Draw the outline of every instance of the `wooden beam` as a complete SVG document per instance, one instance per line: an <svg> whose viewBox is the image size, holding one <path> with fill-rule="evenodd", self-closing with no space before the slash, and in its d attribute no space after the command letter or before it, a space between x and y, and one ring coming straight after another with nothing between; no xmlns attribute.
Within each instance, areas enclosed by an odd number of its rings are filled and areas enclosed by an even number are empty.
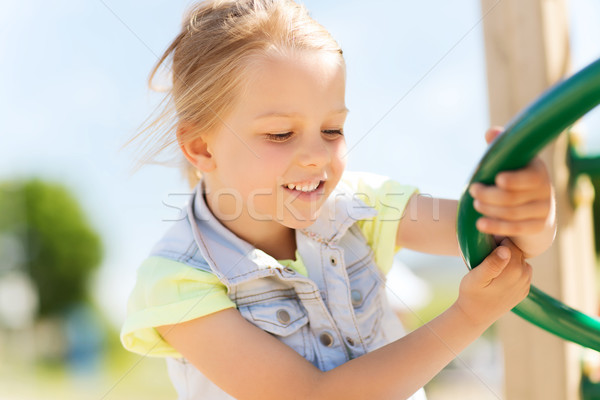
<svg viewBox="0 0 600 400"><path fill-rule="evenodd" d="M503 125L550 86L569 73L569 43L566 0L481 0L485 41L491 125ZM554 245L545 253L530 261L534 268L534 285L574 307L589 313L596 311L591 209L592 196L582 196L578 208L572 209L567 189L568 171L565 161L567 137L563 135L540 154L548 166L557 192L559 230ZM579 388L581 373L580 363L581 347L565 342L511 314L499 320L498 325L504 349L505 367L505 399L564 400L579 399ZM585 194L585 186L578 188Z"/></svg>

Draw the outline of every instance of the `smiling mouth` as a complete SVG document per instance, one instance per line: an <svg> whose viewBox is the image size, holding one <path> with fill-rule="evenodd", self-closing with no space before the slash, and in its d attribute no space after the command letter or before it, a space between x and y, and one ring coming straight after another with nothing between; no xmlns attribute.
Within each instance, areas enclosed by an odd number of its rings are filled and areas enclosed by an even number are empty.
<svg viewBox="0 0 600 400"><path fill-rule="evenodd" d="M325 181L321 180L320 181L312 183L285 184L281 186L287 189L305 193L310 193L316 191L321 188L325 182Z"/></svg>

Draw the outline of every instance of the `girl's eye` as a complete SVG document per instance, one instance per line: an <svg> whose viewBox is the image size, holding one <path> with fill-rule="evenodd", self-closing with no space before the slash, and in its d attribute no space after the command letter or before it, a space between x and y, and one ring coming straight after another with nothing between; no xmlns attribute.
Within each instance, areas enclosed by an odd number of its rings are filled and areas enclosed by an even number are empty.
<svg viewBox="0 0 600 400"><path fill-rule="evenodd" d="M283 133L271 134L269 133L264 136L269 140L275 142L282 142L288 140L293 134L293 132L287 132ZM343 136L343 129L334 129L332 130L324 130L321 132L330 137Z"/></svg>
<svg viewBox="0 0 600 400"><path fill-rule="evenodd" d="M284 141L291 137L292 133L293 132L285 132L287 133L271 134L267 134L265 135L267 139L271 141L278 142Z"/></svg>
<svg viewBox="0 0 600 400"><path fill-rule="evenodd" d="M326 135L333 136L338 136L343 135L343 130L341 129L336 129L332 130L323 130L322 132L326 134Z"/></svg>

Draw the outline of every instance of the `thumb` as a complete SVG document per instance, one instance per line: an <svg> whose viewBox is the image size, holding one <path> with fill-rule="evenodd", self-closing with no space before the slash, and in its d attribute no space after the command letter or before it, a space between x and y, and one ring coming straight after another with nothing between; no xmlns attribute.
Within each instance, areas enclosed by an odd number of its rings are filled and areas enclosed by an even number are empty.
<svg viewBox="0 0 600 400"><path fill-rule="evenodd" d="M494 126L492 127L486 131L485 136L486 143L489 144L499 136L504 130L504 127Z"/></svg>
<svg viewBox="0 0 600 400"><path fill-rule="evenodd" d="M473 272L475 272L477 276L476 278L483 283L483 286L487 286L491 281L499 276L507 265L511 256L511 252L509 248L505 246L498 246L494 251L487 256L481 264L475 268Z"/></svg>

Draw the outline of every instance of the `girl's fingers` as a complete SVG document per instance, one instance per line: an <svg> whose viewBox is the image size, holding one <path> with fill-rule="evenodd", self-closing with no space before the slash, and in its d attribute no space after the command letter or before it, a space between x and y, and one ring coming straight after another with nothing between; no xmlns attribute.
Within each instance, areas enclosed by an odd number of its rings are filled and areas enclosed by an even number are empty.
<svg viewBox="0 0 600 400"><path fill-rule="evenodd" d="M511 257L511 250L505 246L498 246L491 254L486 257L478 267L471 271L474 278L480 282L482 287L488 286L493 280L499 276L508 264Z"/></svg>
<svg viewBox="0 0 600 400"><path fill-rule="evenodd" d="M488 144L489 144L504 131L504 127L494 126L487 130L485 134L485 139Z"/></svg>
<svg viewBox="0 0 600 400"><path fill-rule="evenodd" d="M505 238L501 240L499 245L508 247L508 248L512 251L510 252L515 254L514 258L513 256L510 257L517 259L521 262L524 262L524 257L522 252L514 242L509 238ZM518 254L518 257L515 255Z"/></svg>
<svg viewBox="0 0 600 400"><path fill-rule="evenodd" d="M497 186L504 189L513 191L532 190L546 188L546 193L549 189L549 179L543 162L539 159L535 159L525 168L513 171L507 171L499 173L496 177L495 182Z"/></svg>
<svg viewBox="0 0 600 400"><path fill-rule="evenodd" d="M519 221L515 222L482 217L477 220L476 225L477 229L482 232L495 235L508 236L517 236L538 234L544 229L546 222L540 219Z"/></svg>
<svg viewBox="0 0 600 400"><path fill-rule="evenodd" d="M496 280L495 284L497 285L514 287L522 285L527 285L529 282L530 269L525 261L522 251L510 240L504 239L498 248L506 249L510 255L508 263L502 267L502 271L498 271L493 267L498 267L503 264L498 262L500 261L497 253L492 252L484 262L493 264L490 272L489 270L487 278ZM497 273L491 273L497 271Z"/></svg>
<svg viewBox="0 0 600 400"><path fill-rule="evenodd" d="M478 183L470 185L469 192L473 198L480 201L481 203L498 206L514 206L523 205L535 201L549 199L549 194L539 190L531 190L511 191L500 188L496 186L488 186Z"/></svg>
<svg viewBox="0 0 600 400"><path fill-rule="evenodd" d="M508 207L486 204L476 199L473 204L475 209L485 217L510 221L518 221L534 219L540 219L545 220L550 212L551 205L549 201L545 200L535 201L517 206Z"/></svg>

